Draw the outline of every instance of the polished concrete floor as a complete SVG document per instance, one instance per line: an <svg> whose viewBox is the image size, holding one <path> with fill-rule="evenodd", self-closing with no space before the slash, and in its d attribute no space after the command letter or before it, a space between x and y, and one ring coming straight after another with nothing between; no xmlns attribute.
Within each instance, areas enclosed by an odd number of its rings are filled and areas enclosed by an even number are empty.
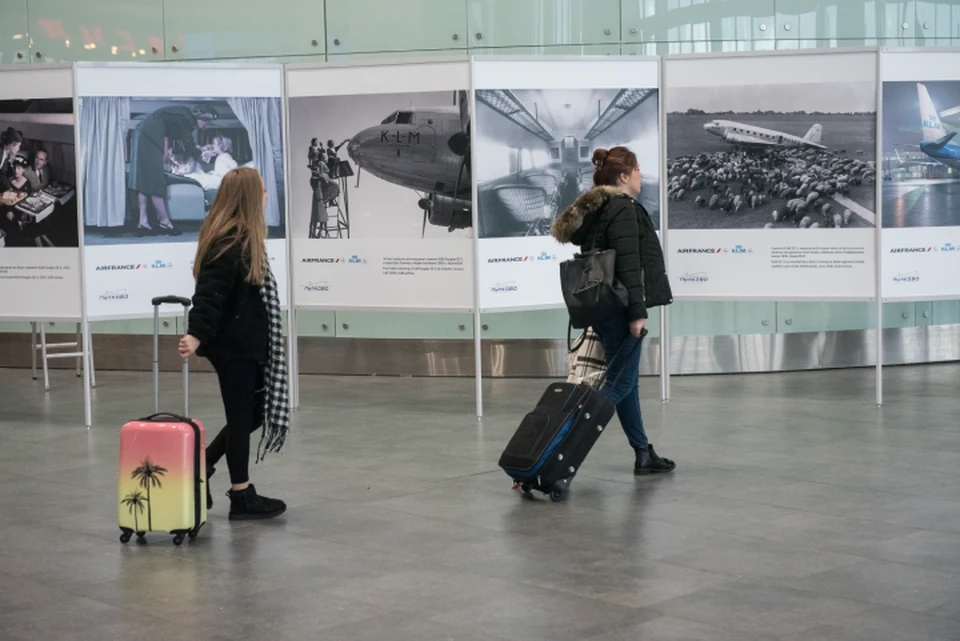
<svg viewBox="0 0 960 641"><path fill-rule="evenodd" d="M289 513L274 522L233 525L226 520L226 474L214 477L216 507L197 541L175 548L167 536L153 535L147 545L121 545L116 526L116 436L124 420L150 412L152 388L147 374L98 372L94 429L81 427L80 385L69 372L55 372L49 394L23 370L0 370L0 636L4 641L113 640L455 640L954 641L960 639L960 365L888 369L886 379L887 404L875 408L872 370L673 379L673 403L661 406L655 379L642 381L648 430L659 451L679 461L672 477L633 479L631 454L618 428L604 435L563 503L520 497L495 465L501 448L544 382L502 381L487 384L488 417L477 424L470 380L304 378L298 424L285 452L252 469L259 490L288 500ZM193 414L216 428L221 411L213 377L193 377ZM177 375L164 377L169 409L177 409Z"/></svg>

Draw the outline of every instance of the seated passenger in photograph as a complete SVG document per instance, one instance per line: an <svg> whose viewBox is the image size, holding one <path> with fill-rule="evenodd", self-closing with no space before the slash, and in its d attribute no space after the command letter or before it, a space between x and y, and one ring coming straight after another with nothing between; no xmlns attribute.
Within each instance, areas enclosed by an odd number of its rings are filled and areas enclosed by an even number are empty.
<svg viewBox="0 0 960 641"><path fill-rule="evenodd" d="M45 149L40 149L35 152L33 166L26 169L25 174L29 181L34 191L38 191L48 186L51 181L51 169L48 164L48 153Z"/></svg>
<svg viewBox="0 0 960 641"><path fill-rule="evenodd" d="M26 174L27 169L29 164L25 155L19 153L13 160L12 165L13 169L13 173L9 180L10 187L13 191L30 194L34 192L32 185Z"/></svg>
<svg viewBox="0 0 960 641"><path fill-rule="evenodd" d="M174 154L171 159L171 173L181 176L198 172L198 164L196 160L184 154Z"/></svg>
<svg viewBox="0 0 960 641"><path fill-rule="evenodd" d="M238 164L231 154L232 152L233 144L231 140L224 136L216 136L213 140L211 147L211 155L216 158L213 169L210 173L216 176L222 177L229 171L238 167Z"/></svg>

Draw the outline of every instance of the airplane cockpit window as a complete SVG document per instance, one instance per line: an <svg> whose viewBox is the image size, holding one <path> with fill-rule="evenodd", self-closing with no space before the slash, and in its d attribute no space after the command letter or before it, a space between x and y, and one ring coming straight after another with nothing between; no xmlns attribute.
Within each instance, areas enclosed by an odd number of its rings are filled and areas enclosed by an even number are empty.
<svg viewBox="0 0 960 641"><path fill-rule="evenodd" d="M385 119L383 120L381 124L385 124L383 125L395 123L400 112L395 112L389 116Z"/></svg>
<svg viewBox="0 0 960 641"><path fill-rule="evenodd" d="M398 124L413 124L413 112L398 112L396 122Z"/></svg>

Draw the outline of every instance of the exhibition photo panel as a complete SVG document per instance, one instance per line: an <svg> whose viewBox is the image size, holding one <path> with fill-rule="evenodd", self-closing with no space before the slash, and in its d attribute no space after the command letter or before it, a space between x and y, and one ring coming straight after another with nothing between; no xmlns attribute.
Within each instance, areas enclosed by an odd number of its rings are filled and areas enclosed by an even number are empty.
<svg viewBox="0 0 960 641"><path fill-rule="evenodd" d="M3 307L0 318L47 319L79 319L81 315L81 280L76 188L76 163L73 73L69 66L45 69L7 69L0 72L0 299L16 303Z"/></svg>
<svg viewBox="0 0 960 641"><path fill-rule="evenodd" d="M669 58L665 61L669 251L668 262L677 298L868 299L875 295L877 94L875 51L804 54Z"/></svg>
<svg viewBox="0 0 960 641"><path fill-rule="evenodd" d="M79 65L77 72L82 178L84 255L88 312L90 318L118 318L151 315L151 298L162 294L192 295L194 284L192 270L200 229L215 200L224 175L235 167L254 167L263 178L267 196L264 211L268 232L267 249L284 306L287 294L286 215L283 136L282 67L218 67L211 65L145 66L115 65Z"/></svg>
<svg viewBox="0 0 960 641"><path fill-rule="evenodd" d="M469 64L465 61L337 67L293 66L286 68L289 104L291 214L295 302L298 307L470 310L474 307L472 190L469 82Z"/></svg>
<svg viewBox="0 0 960 641"><path fill-rule="evenodd" d="M564 307L559 281L559 265L577 250L573 245L561 245L551 235L551 223L580 196L593 187L594 166L592 160L595 149L625 146L636 154L643 181L638 200L648 210L656 228L660 230L660 115L659 60L650 59L606 58L602 59L474 60L474 85L476 146L474 157L477 198L479 294L480 308L488 311Z"/></svg>
<svg viewBox="0 0 960 641"><path fill-rule="evenodd" d="M881 259L882 265L882 296L886 299L960 298L960 282L956 277L960 267L960 94L960 51L907 52L885 51L880 55L883 85L881 187L882 225Z"/></svg>

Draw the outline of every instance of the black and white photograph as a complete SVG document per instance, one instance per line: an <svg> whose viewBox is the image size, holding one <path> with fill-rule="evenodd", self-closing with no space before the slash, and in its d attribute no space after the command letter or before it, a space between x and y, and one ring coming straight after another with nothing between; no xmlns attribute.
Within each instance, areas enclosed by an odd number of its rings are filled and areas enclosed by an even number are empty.
<svg viewBox="0 0 960 641"><path fill-rule="evenodd" d="M264 211L270 238L285 237L282 108L280 98L135 98L94 96L82 98L79 115L82 159L84 170L84 243L94 245L195 241L217 193L223 176L230 170L239 166L256 168L263 177L268 195Z"/></svg>
<svg viewBox="0 0 960 641"><path fill-rule="evenodd" d="M69 98L55 99L0 100L0 248L9 247L78 247L77 204L75 195L76 173L73 101Z"/></svg>
<svg viewBox="0 0 960 641"><path fill-rule="evenodd" d="M469 97L466 91L348 95L291 98L289 106L291 157L292 225L294 238L319 239L435 239L472 237Z"/></svg>
<svg viewBox="0 0 960 641"><path fill-rule="evenodd" d="M480 89L476 90L477 128L478 232L481 238L548 236L553 220L581 194L594 186L592 156L595 149L624 145L637 155L643 183L638 200L645 206L658 230L660 218L659 183L659 95L657 88L514 90Z"/></svg>
<svg viewBox="0 0 960 641"><path fill-rule="evenodd" d="M883 108L882 207L884 228L960 226L960 92L960 81L926 81L922 82L885 82L883 86Z"/></svg>
<svg viewBox="0 0 960 641"><path fill-rule="evenodd" d="M669 225L671 229L750 229L867 228L876 226L876 94L874 82L682 87L672 88L667 97Z"/></svg>

